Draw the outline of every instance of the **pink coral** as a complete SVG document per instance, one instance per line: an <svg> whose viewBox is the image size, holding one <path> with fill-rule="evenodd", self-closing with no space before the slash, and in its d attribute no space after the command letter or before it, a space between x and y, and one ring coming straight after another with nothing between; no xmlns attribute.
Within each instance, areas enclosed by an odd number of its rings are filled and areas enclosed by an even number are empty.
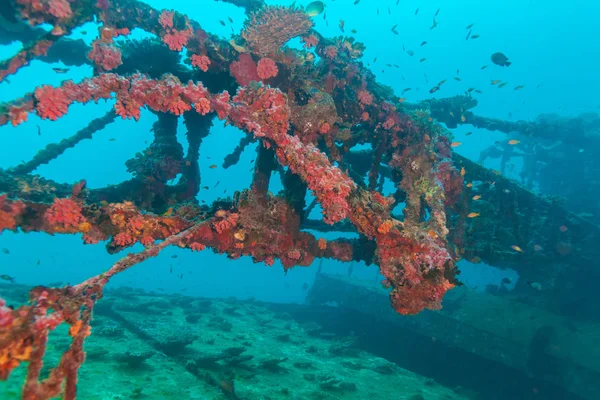
<svg viewBox="0 0 600 400"><path fill-rule="evenodd" d="M209 66L211 63L210 59L205 55L197 55L195 54L191 56L191 61L193 66L197 67L204 72L208 71Z"/></svg>
<svg viewBox="0 0 600 400"><path fill-rule="evenodd" d="M73 13L69 3L67 0L50 0L48 3L49 9L49 13L55 17L62 19L66 19L72 17Z"/></svg>
<svg viewBox="0 0 600 400"><path fill-rule="evenodd" d="M251 81L259 81L260 79L259 74L258 76L257 66L250 55L245 53L241 53L237 61L232 62L230 66L230 73L236 80L239 85L245 86L249 85Z"/></svg>
<svg viewBox="0 0 600 400"><path fill-rule="evenodd" d="M66 114L68 108L72 101L69 98L64 90L60 88L54 88L45 84L35 90L34 95L37 101L36 104L36 110L41 119L49 119L54 121Z"/></svg>
<svg viewBox="0 0 600 400"><path fill-rule="evenodd" d="M114 236L113 241L113 243L117 246L123 247L131 245L135 243L136 239L130 234L126 232L121 232Z"/></svg>
<svg viewBox="0 0 600 400"><path fill-rule="evenodd" d="M159 22L163 29L162 41L168 45L169 49L176 51L181 51L188 41L194 34L194 30L191 26L187 17L182 16L185 23L185 29L176 29L174 18L175 12L164 10L159 17Z"/></svg>
<svg viewBox="0 0 600 400"><path fill-rule="evenodd" d="M46 210L45 215L46 221L52 226L56 228L76 228L80 224L85 222L85 217L81 214L82 209L80 204L69 198L56 198L51 207Z"/></svg>
<svg viewBox="0 0 600 400"><path fill-rule="evenodd" d="M304 48L309 49L318 45L319 41L317 37L317 36L310 34L312 35L305 36L302 38L304 43L303 46Z"/></svg>
<svg viewBox="0 0 600 400"><path fill-rule="evenodd" d="M109 71L116 68L122 64L122 59L120 50L111 43L105 43L99 40L95 40L92 45L92 49L87 56L89 60L93 61L98 68L103 71Z"/></svg>
<svg viewBox="0 0 600 400"><path fill-rule="evenodd" d="M360 103L364 105L371 105L373 100L373 98L371 94L367 91L365 90L361 90L360 92L359 90L357 97Z"/></svg>
<svg viewBox="0 0 600 400"><path fill-rule="evenodd" d="M278 70L276 63L272 59L268 58L261 58L258 63L257 67L257 71L259 78L263 80L271 78L277 76Z"/></svg>

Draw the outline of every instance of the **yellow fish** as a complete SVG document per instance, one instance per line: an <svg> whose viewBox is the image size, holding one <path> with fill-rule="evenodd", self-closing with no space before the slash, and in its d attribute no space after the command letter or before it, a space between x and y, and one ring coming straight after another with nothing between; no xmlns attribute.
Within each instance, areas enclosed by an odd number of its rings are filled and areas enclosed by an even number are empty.
<svg viewBox="0 0 600 400"><path fill-rule="evenodd" d="M471 212L473 213L470 213L466 216L469 218L475 218L480 216L480 214L475 212Z"/></svg>
<svg viewBox="0 0 600 400"><path fill-rule="evenodd" d="M466 117L463 115L461 115L461 121L464 122L466 121Z"/></svg>
<svg viewBox="0 0 600 400"><path fill-rule="evenodd" d="M481 197L481 195L476 195L472 197L472 200L476 200L475 201L480 199Z"/></svg>
<svg viewBox="0 0 600 400"><path fill-rule="evenodd" d="M516 251L519 252L523 252L523 251L520 247L516 245L512 245L511 248Z"/></svg>
<svg viewBox="0 0 600 400"><path fill-rule="evenodd" d="M520 143L520 141L519 140L511 139L513 140L509 140L508 143L510 145L515 145Z"/></svg>
<svg viewBox="0 0 600 400"><path fill-rule="evenodd" d="M474 186L473 185L470 181L466 186L466 187L470 188Z"/></svg>

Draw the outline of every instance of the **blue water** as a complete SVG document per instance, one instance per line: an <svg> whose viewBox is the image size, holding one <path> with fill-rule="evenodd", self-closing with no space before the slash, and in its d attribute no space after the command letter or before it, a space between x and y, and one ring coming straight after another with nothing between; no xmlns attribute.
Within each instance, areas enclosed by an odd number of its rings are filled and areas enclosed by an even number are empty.
<svg viewBox="0 0 600 400"><path fill-rule="evenodd" d="M344 19L346 35L356 29L355 38L367 46L363 59L381 83L391 86L398 95L407 87L407 102L461 95L469 88L477 88L484 93L475 95L479 105L473 110L479 115L507 120L533 120L541 114L552 113L570 117L600 110L598 68L600 49L596 40L600 35L600 2L588 0L553 1L531 0L508 0L485 2L478 0L415 1L409 0L361 1L355 6L352 0L326 1L327 22L322 15L314 17L316 30L327 37L342 35L337 24ZM211 251L195 253L172 246L158 256L116 277L109 287L127 286L193 296L253 298L269 302L303 304L307 293L304 284L313 285L317 266L294 268L286 274L278 261L271 267L255 264L247 257L232 261ZM103 245L83 245L79 236L3 232L0 236L0 248L10 249L10 254L0 254L0 273L12 276L18 284L33 285L61 282L74 284L103 271L124 254L108 255ZM73 183L85 178L88 188L99 188L130 179L124 163L152 141L150 129L156 118L145 109L139 122L118 119L90 140L85 140L50 163L37 169L35 173L58 182ZM30 114L28 121L16 127L0 126L0 168L5 169L30 159L44 146L70 136L89 122L110 110L114 101L97 104L72 105L67 115L53 123ZM238 164L228 169L209 169L210 165L232 152L245 133L216 120L209 136L204 140L200 166L203 184L212 187L219 181L218 189L200 192L197 198L208 203L249 186L251 182L251 162L255 157L256 143L247 147ZM240 32L245 16L242 10L232 5L213 1L145 1L156 8L174 9L199 22L205 30L225 38ZM92 66L71 67L67 75L58 75L51 69L66 66L35 61L0 85L0 102L10 101L42 84L57 85L66 78L78 81L93 74ZM503 279L510 278L511 283L502 287L510 290L519 278L515 271L461 261L461 281L469 288L484 292L489 284L500 288ZM506 140L506 134L460 126L452 131L454 139L464 144L454 150L476 162L482 150L499 140ZM352 277L372 282L382 279L375 267L356 263L352 268ZM325 259L321 272L348 276L348 264ZM95 38L95 24L89 23L75 30L72 38L84 38L89 45ZM491 64L490 55L498 51L507 55L513 64L506 68ZM0 47L0 60L12 56L23 46L20 42ZM517 181L523 164L516 159L506 176ZM466 26L474 22L473 31L481 38L466 41ZM440 91L431 96L429 89L443 79L447 80ZM500 160L486 160L485 167L500 170ZM431 30L433 15L439 8L438 28ZM185 149L184 127L180 121L179 138ZM509 82L503 89L491 84L496 79ZM148 33L133 31L131 39L147 37ZM217 21L229 17L235 22L224 27ZM339 233L318 234L329 239L340 237ZM275 193L282 188L273 183L271 191ZM394 35L390 28L396 24L399 35ZM512 90L516 85L525 85L521 91ZM311 216L316 218L320 213L318 206ZM268 4L292 4L268 0ZM130 252L143 249L138 243ZM295 40L289 45L299 47L299 41ZM415 51L410 57L403 49ZM386 67L396 63L400 68ZM298 6L309 1L297 1Z"/></svg>

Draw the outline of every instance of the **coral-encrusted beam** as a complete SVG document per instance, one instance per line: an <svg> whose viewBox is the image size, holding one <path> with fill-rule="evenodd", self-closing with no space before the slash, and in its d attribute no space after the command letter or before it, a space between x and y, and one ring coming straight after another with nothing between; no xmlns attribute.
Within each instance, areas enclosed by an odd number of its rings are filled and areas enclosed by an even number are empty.
<svg viewBox="0 0 600 400"><path fill-rule="evenodd" d="M113 276L158 254L164 248L183 241L198 229L200 225L195 225L177 234L170 236L160 243L150 246L140 253L128 255L117 262L106 272L91 278L77 285L60 288L35 287L30 293L30 304L14 310L6 305L5 301L0 297L0 380L7 379L12 370L22 362L28 362L28 378L23 390L22 398L27 399L45 400L59 396L62 392L64 400L74 400L76 396L76 387L78 370L84 360L83 341L91 332L90 322L94 305L102 296L103 289ZM62 356L57 366L51 370L47 378L40 380L40 375L43 364L42 359L45 352L49 333L63 323L70 324L68 333L73 338L70 347Z"/></svg>

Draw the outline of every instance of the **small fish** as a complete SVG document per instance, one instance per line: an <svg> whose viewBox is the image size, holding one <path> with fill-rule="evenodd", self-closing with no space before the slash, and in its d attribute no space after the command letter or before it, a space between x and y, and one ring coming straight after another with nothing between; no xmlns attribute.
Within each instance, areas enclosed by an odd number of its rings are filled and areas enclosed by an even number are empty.
<svg viewBox="0 0 600 400"><path fill-rule="evenodd" d="M427 44L427 41L423 41L420 45L421 47Z"/></svg>
<svg viewBox="0 0 600 400"><path fill-rule="evenodd" d="M517 91L522 89L526 86L523 85L519 85L515 87L515 88L513 89Z"/></svg>
<svg viewBox="0 0 600 400"><path fill-rule="evenodd" d="M476 195L472 197L472 200L476 201L480 199L481 199L481 195Z"/></svg>
<svg viewBox="0 0 600 400"><path fill-rule="evenodd" d="M512 283L512 280L509 278L506 277L501 280L501 284L506 285L508 285Z"/></svg>
<svg viewBox="0 0 600 400"><path fill-rule="evenodd" d="M516 245L512 245L511 248L516 251L519 252L521 252L522 253L523 251L520 247Z"/></svg>
<svg viewBox="0 0 600 400"><path fill-rule="evenodd" d="M564 233L568 231L568 227L564 225L561 225L559 228L559 230L563 233Z"/></svg>
<svg viewBox="0 0 600 400"><path fill-rule="evenodd" d="M83 30L82 29L81 34L86 35L87 33L87 31Z"/></svg>
<svg viewBox="0 0 600 400"><path fill-rule="evenodd" d="M108 140L109 142L113 142L117 140L114 138L109 138Z"/></svg>
<svg viewBox="0 0 600 400"><path fill-rule="evenodd" d="M477 89L473 92L480 94L484 93L480 90Z"/></svg>
<svg viewBox="0 0 600 400"><path fill-rule="evenodd" d="M398 25L397 23L396 25L394 25L391 29L392 32L396 35L400 34L396 31L396 29Z"/></svg>
<svg viewBox="0 0 600 400"><path fill-rule="evenodd" d="M471 35L471 39L476 39L480 38L480 35L478 34L473 34L475 35Z"/></svg>
<svg viewBox="0 0 600 400"><path fill-rule="evenodd" d="M162 215L166 217L167 217L172 215L173 213L173 207L171 207Z"/></svg>
<svg viewBox="0 0 600 400"><path fill-rule="evenodd" d="M502 82L500 81L502 80L492 80L491 83L491 85L496 85Z"/></svg>
<svg viewBox="0 0 600 400"><path fill-rule="evenodd" d="M223 20L219 20L219 22L222 26L226 26L226 24Z"/></svg>
<svg viewBox="0 0 600 400"><path fill-rule="evenodd" d="M471 36L472 30L469 30L468 34L465 39L465 40L469 40L469 39Z"/></svg>
<svg viewBox="0 0 600 400"><path fill-rule="evenodd" d="M417 8L414 14L415 16L418 15L420 8Z"/></svg>
<svg viewBox="0 0 600 400"><path fill-rule="evenodd" d="M215 188L219 185L220 181L217 181L214 187Z"/></svg>
<svg viewBox="0 0 600 400"><path fill-rule="evenodd" d="M508 141L508 144L511 145L516 145L520 143L520 141L515 139L512 139Z"/></svg>
<svg viewBox="0 0 600 400"><path fill-rule="evenodd" d="M376 57L373 59L373 63L377 62L378 57Z"/></svg>
<svg viewBox="0 0 600 400"><path fill-rule="evenodd" d="M37 260L37 265L39 266L41 264L41 260Z"/></svg>
<svg viewBox="0 0 600 400"><path fill-rule="evenodd" d="M469 133L468 131L465 135L465 136L469 136L474 132L471 131Z"/></svg>
<svg viewBox="0 0 600 400"><path fill-rule="evenodd" d="M451 147L455 147L454 148L459 146L463 143L461 142L460 142L456 141L458 142L453 142L451 143Z"/></svg>
<svg viewBox="0 0 600 400"><path fill-rule="evenodd" d="M487 67L487 65L485 65L481 67L481 70L485 70Z"/></svg>
<svg viewBox="0 0 600 400"><path fill-rule="evenodd" d="M539 252L543 250L543 247L538 244L536 244L534 246L533 245L534 251Z"/></svg>
<svg viewBox="0 0 600 400"><path fill-rule="evenodd" d="M7 255L11 253L10 252L8 248L2 248L2 253L7 254Z"/></svg>
<svg viewBox="0 0 600 400"><path fill-rule="evenodd" d="M55 67L51 69L58 74L64 74L68 72L69 70L69 68L61 68Z"/></svg>
<svg viewBox="0 0 600 400"><path fill-rule="evenodd" d="M409 56L414 56L414 51L410 50L408 50L406 51Z"/></svg>
<svg viewBox="0 0 600 400"><path fill-rule="evenodd" d="M440 11L440 8L438 8L435 14L434 15L434 16L438 16Z"/></svg>
<svg viewBox="0 0 600 400"><path fill-rule="evenodd" d="M460 82L461 80L462 79L458 77L454 77L454 81L455 80Z"/></svg>
<svg viewBox="0 0 600 400"><path fill-rule="evenodd" d="M356 29L352 29L351 32L353 34L357 34L357 30Z"/></svg>
<svg viewBox="0 0 600 400"><path fill-rule="evenodd" d="M506 82L501 83L498 87L498 88L502 88L506 86L508 83Z"/></svg>
<svg viewBox="0 0 600 400"><path fill-rule="evenodd" d="M358 5L360 1L361 0L355 0L353 4L356 5Z"/></svg>
<svg viewBox="0 0 600 400"><path fill-rule="evenodd" d="M401 94L403 94L413 89L409 88L405 88L402 92Z"/></svg>
<svg viewBox="0 0 600 400"><path fill-rule="evenodd" d="M180 274L180 279L184 278L183 277L183 273Z"/></svg>
<svg viewBox="0 0 600 400"><path fill-rule="evenodd" d="M428 236L434 239L436 239L438 236L438 234L432 229L427 232Z"/></svg>
<svg viewBox="0 0 600 400"><path fill-rule="evenodd" d="M174 273L173 272L173 267L174 266L170 265L170 274Z"/></svg>
<svg viewBox="0 0 600 400"><path fill-rule="evenodd" d="M427 58L422 58L418 61L421 62L423 62L427 60Z"/></svg>
<svg viewBox="0 0 600 400"><path fill-rule="evenodd" d="M491 55L491 61L495 64L499 66L505 66L507 67L511 65L511 63L506 55L502 53L498 52Z"/></svg>
<svg viewBox="0 0 600 400"><path fill-rule="evenodd" d="M11 282L11 283L15 283L15 278L5 274L1 275L0 274L0 279Z"/></svg>
<svg viewBox="0 0 600 400"><path fill-rule="evenodd" d="M466 122L466 118L465 115L461 115L460 119L462 123Z"/></svg>
<svg viewBox="0 0 600 400"><path fill-rule="evenodd" d="M174 259L178 258L178 255L173 255L170 257Z"/></svg>
<svg viewBox="0 0 600 400"><path fill-rule="evenodd" d="M531 288L535 290L540 291L542 290L542 286L539 282L533 281L528 281L527 283Z"/></svg>
<svg viewBox="0 0 600 400"><path fill-rule="evenodd" d="M211 169L216 169L217 167L217 165L213 164L208 167Z"/></svg>
<svg viewBox="0 0 600 400"><path fill-rule="evenodd" d="M339 26L339 28L343 34L345 32L344 29L345 23L343 19L340 19Z"/></svg>
<svg viewBox="0 0 600 400"><path fill-rule="evenodd" d="M228 19L230 23L233 23L234 22L232 18L228 16Z"/></svg>
<svg viewBox="0 0 600 400"><path fill-rule="evenodd" d="M470 88L466 91L469 93L477 89L473 88Z"/></svg>
<svg viewBox="0 0 600 400"><path fill-rule="evenodd" d="M466 216L469 218L475 218L480 216L480 214L475 212L471 212L473 213L470 213Z"/></svg>
<svg viewBox="0 0 600 400"><path fill-rule="evenodd" d="M433 94L434 93L438 91L439 89L440 91L440 87L438 86L436 86L432 88L429 91L429 93Z"/></svg>
<svg viewBox="0 0 600 400"><path fill-rule="evenodd" d="M402 103L406 101L406 98L404 97L402 97L397 100L401 103Z"/></svg>
<svg viewBox="0 0 600 400"><path fill-rule="evenodd" d="M474 23L470 24L465 28L468 30L469 30L476 24Z"/></svg>
<svg viewBox="0 0 600 400"><path fill-rule="evenodd" d="M434 16L432 26L428 29L432 30L435 29L438 25L437 21L436 20Z"/></svg>
<svg viewBox="0 0 600 400"><path fill-rule="evenodd" d="M466 187L471 188L473 187L473 184L470 182L466 184Z"/></svg>
<svg viewBox="0 0 600 400"><path fill-rule="evenodd" d="M466 173L466 171L464 167L462 167L460 171L460 175L464 177Z"/></svg>

